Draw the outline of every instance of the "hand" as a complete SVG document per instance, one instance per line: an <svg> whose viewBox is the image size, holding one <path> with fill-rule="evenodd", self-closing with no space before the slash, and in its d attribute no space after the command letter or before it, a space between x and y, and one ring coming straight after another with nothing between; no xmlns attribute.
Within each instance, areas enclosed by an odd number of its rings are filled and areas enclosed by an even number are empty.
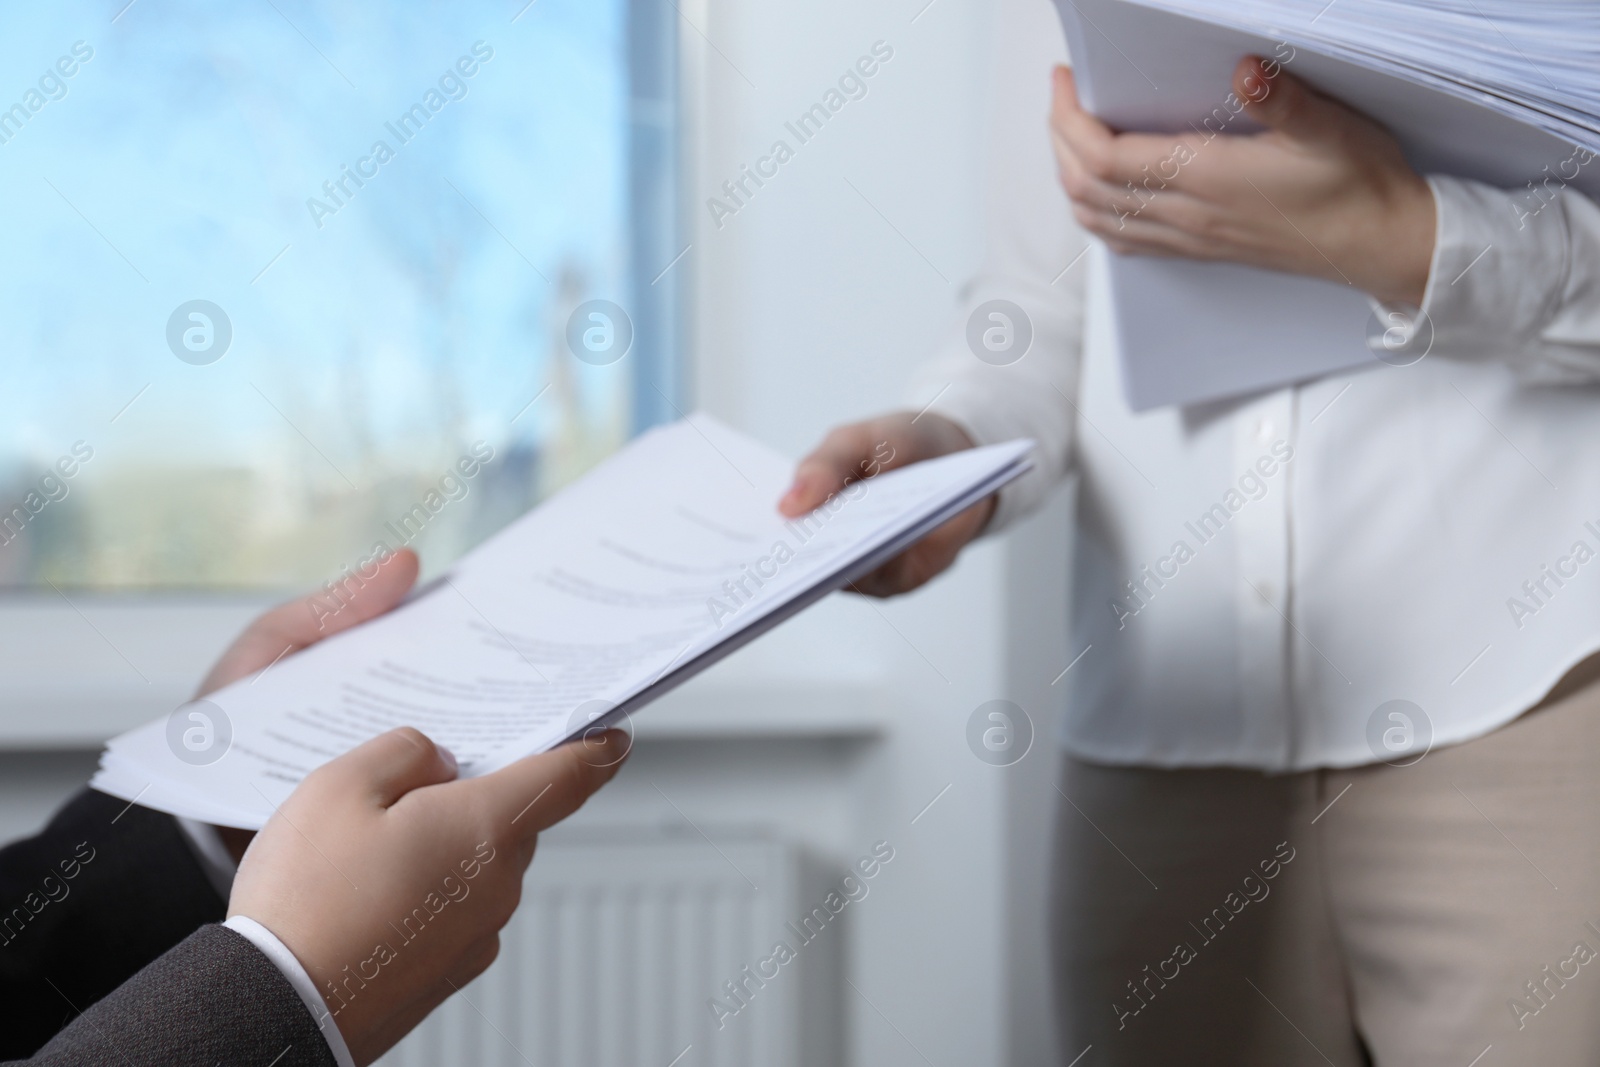
<svg viewBox="0 0 1600 1067"><path fill-rule="evenodd" d="M339 598L322 591L284 603L255 619L222 655L199 686L197 698L276 663L282 657L396 607L415 582L419 567L417 555L409 549L400 549L379 562L374 576L355 575L365 583L357 588L352 580L338 586ZM218 826L218 834L236 861L240 860L254 835L251 831Z"/></svg>
<svg viewBox="0 0 1600 1067"><path fill-rule="evenodd" d="M1220 120L1192 134L1116 134L1079 106L1070 69L1055 70L1051 128L1061 179L1080 224L1120 253L1222 260L1345 282L1384 302L1421 305L1435 238L1435 210L1430 186L1407 163L1393 137L1377 123L1306 86L1274 62L1248 57L1234 71L1233 90L1246 115L1267 128L1258 134L1217 133Z"/></svg>
<svg viewBox="0 0 1600 1067"><path fill-rule="evenodd" d="M615 774L625 753L625 736L615 730L524 759L484 777L456 781L455 758L414 729L402 728L373 739L309 774L256 837L234 883L227 913L246 916L268 928L293 953L315 983L358 1065L369 1064L400 1040L440 1003L487 968L499 951L498 933L516 909L538 832L566 818Z"/></svg>
<svg viewBox="0 0 1600 1067"><path fill-rule="evenodd" d="M850 482L866 479L886 470L973 447L975 443L955 422L929 412L918 416L900 412L836 428L797 467L793 483L779 502L780 513L793 518L811 511ZM996 499L992 496L958 514L910 548L852 585L854 591L883 598L915 589L949 567L964 546L980 534L994 511Z"/></svg>

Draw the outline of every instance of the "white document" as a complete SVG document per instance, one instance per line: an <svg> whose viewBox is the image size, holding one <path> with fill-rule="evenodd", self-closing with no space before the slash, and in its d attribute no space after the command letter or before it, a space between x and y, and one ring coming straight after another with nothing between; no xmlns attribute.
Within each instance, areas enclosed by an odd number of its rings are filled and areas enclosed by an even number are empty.
<svg viewBox="0 0 1600 1067"><path fill-rule="evenodd" d="M646 433L588 475L460 559L446 575L385 616L334 636L178 711L111 741L92 786L146 806L221 825L258 829L309 771L377 734L402 725L412 725L457 754L463 776L481 775L628 714L792 614L872 568L1027 469L1031 442L1021 441L963 452L860 480L806 518L783 520L775 507L792 474L793 463L704 415Z"/></svg>
<svg viewBox="0 0 1600 1067"><path fill-rule="evenodd" d="M1118 130L1205 133L1207 117L1224 108L1237 60L1252 54L1284 60L1284 69L1389 127L1418 171L1464 177L1514 189L1556 173L1580 192L1600 193L1600 161L1574 166L1574 142L1600 150L1600 120L1569 105L1595 97L1597 65L1580 61L1581 39L1557 48L1564 35L1557 16L1594 21L1580 6L1531 0L1436 0L1408 3L1391 0L1228 0L1057 0L1083 106ZM1125 395L1133 410L1220 399L1379 363L1366 341L1374 304L1351 286L1230 264L1106 254ZM1530 11L1548 15L1536 32L1543 45L1523 56L1506 33L1525 34ZM1241 115L1225 123L1226 133L1258 130Z"/></svg>

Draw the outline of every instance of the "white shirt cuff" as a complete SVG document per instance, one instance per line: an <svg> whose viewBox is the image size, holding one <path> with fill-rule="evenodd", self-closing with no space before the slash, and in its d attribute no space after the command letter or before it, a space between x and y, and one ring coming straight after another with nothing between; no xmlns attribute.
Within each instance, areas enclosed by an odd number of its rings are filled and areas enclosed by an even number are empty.
<svg viewBox="0 0 1600 1067"><path fill-rule="evenodd" d="M1422 309L1432 328L1434 350L1438 355L1471 360L1525 358L1538 349L1540 335L1557 309L1567 278L1570 240L1565 210L1558 200L1546 210L1534 212L1523 203L1527 196L1462 179L1433 175L1428 177L1436 203L1437 233Z"/></svg>
<svg viewBox="0 0 1600 1067"><path fill-rule="evenodd" d="M336 1023L310 977L296 958L273 933L256 921L245 916L235 914L222 924L249 940L274 963L288 980L318 1025L339 1067L355 1067L351 1054Z"/></svg>

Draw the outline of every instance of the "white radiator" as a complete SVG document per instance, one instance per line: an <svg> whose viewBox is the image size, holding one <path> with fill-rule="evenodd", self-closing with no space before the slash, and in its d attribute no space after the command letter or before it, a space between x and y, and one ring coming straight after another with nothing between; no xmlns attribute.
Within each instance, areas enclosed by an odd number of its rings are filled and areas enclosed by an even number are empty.
<svg viewBox="0 0 1600 1067"><path fill-rule="evenodd" d="M796 941L784 926L804 913L809 880L797 849L771 840L650 832L542 838L519 911L504 933L498 961L379 1062L387 1067L795 1067L839 1062L838 981L846 929L828 929L760 988L746 981L745 1005L720 1028L708 1001L734 1005L724 986L771 954L775 940Z"/></svg>

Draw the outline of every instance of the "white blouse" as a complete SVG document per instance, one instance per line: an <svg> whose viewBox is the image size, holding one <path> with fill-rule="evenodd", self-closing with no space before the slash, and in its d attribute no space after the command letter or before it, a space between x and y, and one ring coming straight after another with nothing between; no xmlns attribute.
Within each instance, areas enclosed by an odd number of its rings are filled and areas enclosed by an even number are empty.
<svg viewBox="0 0 1600 1067"><path fill-rule="evenodd" d="M1226 765L1283 771L1394 760L1489 732L1533 706L1574 663L1600 649L1600 208L1571 190L1531 215L1526 195L1433 177L1439 231L1423 308L1436 331L1430 353L1415 365L1371 367L1239 400L1133 414L1122 398L1100 271L1058 185L1046 131L1050 65L1065 58L1048 4L1007 4L994 80L988 256L940 355L923 372L909 401L958 421L981 444L1030 435L1039 442L1036 471L1004 491L994 529L1028 511L1060 480L1076 474L1071 633L1064 743L1076 755L1105 762L1161 766ZM966 338L969 312L990 299L1013 300L1032 320L1033 344L1021 361L1001 367L977 359Z"/></svg>

